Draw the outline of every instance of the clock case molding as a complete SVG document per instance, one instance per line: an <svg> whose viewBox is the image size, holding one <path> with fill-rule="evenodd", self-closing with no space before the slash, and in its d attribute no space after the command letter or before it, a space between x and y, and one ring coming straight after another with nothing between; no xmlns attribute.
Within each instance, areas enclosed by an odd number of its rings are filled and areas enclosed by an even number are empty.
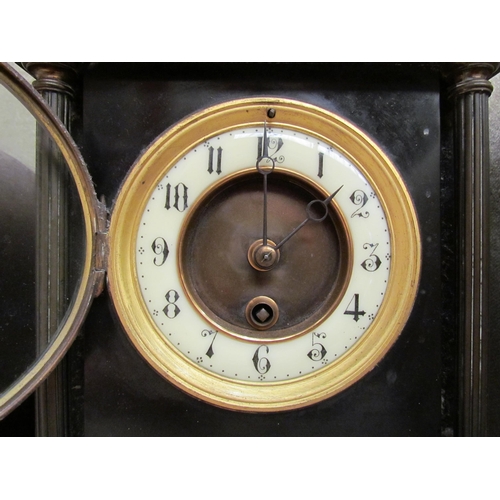
<svg viewBox="0 0 500 500"><path fill-rule="evenodd" d="M282 95L327 106L362 128L367 124L375 128L367 132L376 140L388 140L388 134L377 134L377 117L366 115L380 109L377 102L397 108L394 114L384 113L378 117L381 128L386 120L405 121L413 119L400 113L417 109L415 102L420 92L432 110L439 132L435 150L433 180L440 179L440 197L433 209L442 211L430 223L438 241L428 245L427 254L438 252L429 269L439 274L433 292L439 303L426 320L416 314L425 314L425 307L419 305L409 321L408 330L426 330L440 339L429 342L437 381L431 392L444 396L432 413L434 421L422 426L420 431L394 425L395 434L486 435L493 416L488 413L488 361L492 356L488 349L489 171L488 99L493 89L489 79L499 71L498 63L388 64L137 64L21 63L35 77L34 86L72 134L88 164L97 192L106 196L104 202L92 201L96 215L91 223L96 235L92 279L92 295L97 295L84 328L65 357L58 356L47 370L52 372L36 390L37 435L118 434L109 420L114 411L98 413L104 393L119 390L120 380L110 380L124 369L120 365L132 355L140 383L152 384L147 408L138 408L139 397L109 399L111 404L130 404L133 433L194 434L209 435L213 430L179 424L179 411L194 412L199 417L214 417L213 411L231 413L226 410L213 409L159 383L120 333L110 314L107 294L104 290L105 252L106 230L106 202L112 201L127 171L141 151L160 132L200 106L248 95ZM288 428L287 434L390 434L388 425L367 424L359 428L325 427L325 420L306 416L306 409L259 421L236 414L228 419L229 429L223 433L272 434L271 426L279 422ZM164 404L172 404L172 422L140 431L141 424L165 412ZM342 399L357 398L349 391L336 397L346 419L353 410L342 406ZM384 366L387 384L397 385L397 369ZM410 343L403 332L390 362ZM92 364L107 357L118 366L102 370ZM105 146L106 127L116 134L117 143ZM129 137L117 130L131 124L131 134L141 129L141 137ZM300 412L311 426L307 430L296 422ZM409 146L382 147L391 154ZM328 403L309 411L328 413ZM418 212L421 224L426 225L427 211ZM377 408L364 407L365 412L377 415ZM250 425L244 429L235 430L243 421ZM64 248L64 235L60 235L59 247ZM58 266L59 254L49 266ZM392 137L393 145L405 138ZM406 183L412 183L411 174L406 174ZM91 393L100 384L105 390ZM139 387L127 387L132 394ZM42 307L58 307L54 302ZM58 325L46 327L54 332ZM201 97L193 100L194 91Z"/></svg>

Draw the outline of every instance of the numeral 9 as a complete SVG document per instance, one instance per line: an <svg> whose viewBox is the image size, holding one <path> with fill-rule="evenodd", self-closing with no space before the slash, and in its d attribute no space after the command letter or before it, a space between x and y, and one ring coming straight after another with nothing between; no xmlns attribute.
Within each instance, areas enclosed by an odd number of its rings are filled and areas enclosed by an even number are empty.
<svg viewBox="0 0 500 500"><path fill-rule="evenodd" d="M153 263L157 266L162 266L165 262L168 256L169 252L168 245L163 237L157 237L153 242L151 246L154 253L158 256L154 258Z"/></svg>

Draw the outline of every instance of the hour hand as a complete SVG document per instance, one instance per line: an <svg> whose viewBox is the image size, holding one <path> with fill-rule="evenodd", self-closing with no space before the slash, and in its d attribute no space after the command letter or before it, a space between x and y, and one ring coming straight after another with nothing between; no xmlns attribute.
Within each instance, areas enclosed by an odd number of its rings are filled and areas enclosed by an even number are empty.
<svg viewBox="0 0 500 500"><path fill-rule="evenodd" d="M328 212L328 205L340 190L342 189L343 185L334 192L324 200L313 200L306 206L307 218L293 230L274 247L275 250L278 250L293 236L307 223L310 221L315 222L320 222L326 219ZM323 212L320 214L315 214L313 210L315 208L317 208L318 204Z"/></svg>

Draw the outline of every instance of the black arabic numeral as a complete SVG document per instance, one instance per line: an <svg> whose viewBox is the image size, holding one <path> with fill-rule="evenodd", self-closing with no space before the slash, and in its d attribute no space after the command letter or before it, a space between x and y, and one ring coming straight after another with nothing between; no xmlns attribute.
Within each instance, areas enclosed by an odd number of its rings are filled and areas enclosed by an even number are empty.
<svg viewBox="0 0 500 500"><path fill-rule="evenodd" d="M167 305L163 309L164 314L170 319L174 319L180 312L180 310L176 303L179 298L179 294L174 290L169 290L164 297L167 301Z"/></svg>
<svg viewBox="0 0 500 500"><path fill-rule="evenodd" d="M318 154L318 177L321 178L323 177L323 171L324 157L324 153L320 152Z"/></svg>
<svg viewBox="0 0 500 500"><path fill-rule="evenodd" d="M211 145L208 150L209 152L208 166L208 170L209 174L211 174L215 171L219 176L221 174L222 170L221 163L222 165L222 148L220 147L217 148L217 158L215 170L214 169L214 149Z"/></svg>
<svg viewBox="0 0 500 500"><path fill-rule="evenodd" d="M213 334L213 338L207 351L205 354L211 359L214 354L213 345L218 332L214 330L212 330L204 329L200 334L204 337L208 337Z"/></svg>
<svg viewBox="0 0 500 500"><path fill-rule="evenodd" d="M378 244L365 243L362 248L366 250L372 250L369 256L366 260L361 263L361 265L366 271L371 272L375 272L379 268L381 264L381 260L378 256L374 254L378 246Z"/></svg>
<svg viewBox="0 0 500 500"><path fill-rule="evenodd" d="M257 152L257 153L256 157L259 159L262 157L263 153L263 137L258 137Z"/></svg>
<svg viewBox="0 0 500 500"><path fill-rule="evenodd" d="M265 350L265 354L269 354L269 347L265 345L261 345L256 350L252 359L255 368L258 373L262 374L266 374L269 370L271 368L271 364L268 358L262 356L260 351L263 349Z"/></svg>
<svg viewBox="0 0 500 500"><path fill-rule="evenodd" d="M268 155L273 158L276 163L281 163L285 160L283 156L278 157L276 156L283 146L284 142L281 137L277 139L268 136L267 141ZM257 158L261 158L263 154L264 149L263 148L263 137L258 137L257 152Z"/></svg>
<svg viewBox="0 0 500 500"><path fill-rule="evenodd" d="M166 199L165 208L169 211L172 207L180 211L178 212L183 212L188 206L188 188L182 183L177 184L173 189L169 182L166 186ZM173 197L173 203L171 202Z"/></svg>
<svg viewBox="0 0 500 500"><path fill-rule="evenodd" d="M274 150L273 154L276 155L280 150L283 147L284 143L283 139L281 137L276 140L275 138L269 137L268 142L269 140L269 149ZM275 159L278 162L284 161L283 160L281 156L279 160L276 156Z"/></svg>
<svg viewBox="0 0 500 500"><path fill-rule="evenodd" d="M367 195L361 190L356 190L351 194L350 199L354 205L358 206L360 207L351 214L351 218L356 217L354 216L366 218L370 215L368 211L361 212L361 209L365 206L368 201Z"/></svg>
<svg viewBox="0 0 500 500"><path fill-rule="evenodd" d="M314 361L318 361L322 360L327 353L327 351L323 345L319 342L315 342L315 336L319 339L326 339L326 333L320 333L312 332L312 344L313 348L306 354L310 359Z"/></svg>
<svg viewBox="0 0 500 500"><path fill-rule="evenodd" d="M153 263L157 266L162 266L165 262L169 254L169 249L167 244L164 238L158 236L153 242L151 246L152 250L157 256L153 259Z"/></svg>
<svg viewBox="0 0 500 500"><path fill-rule="evenodd" d="M359 305L359 294L356 293L351 300L348 305L344 313L346 315L352 315L354 320L357 322L360 318L360 316L364 316L366 314L365 311L360 310Z"/></svg>

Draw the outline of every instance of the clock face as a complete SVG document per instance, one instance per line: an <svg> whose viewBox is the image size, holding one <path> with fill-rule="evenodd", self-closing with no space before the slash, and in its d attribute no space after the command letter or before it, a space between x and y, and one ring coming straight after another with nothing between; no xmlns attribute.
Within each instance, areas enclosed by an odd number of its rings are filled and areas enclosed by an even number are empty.
<svg viewBox="0 0 500 500"><path fill-rule="evenodd" d="M399 334L410 311L418 282L420 255L418 226L409 196L395 169L381 151L361 132L329 112L294 101L251 99L218 105L190 117L161 136L136 163L122 189L114 211L110 231L109 284L119 316L134 345L159 373L186 391L213 404L239 410L274 411L300 407L327 398L355 382L379 361Z"/></svg>

